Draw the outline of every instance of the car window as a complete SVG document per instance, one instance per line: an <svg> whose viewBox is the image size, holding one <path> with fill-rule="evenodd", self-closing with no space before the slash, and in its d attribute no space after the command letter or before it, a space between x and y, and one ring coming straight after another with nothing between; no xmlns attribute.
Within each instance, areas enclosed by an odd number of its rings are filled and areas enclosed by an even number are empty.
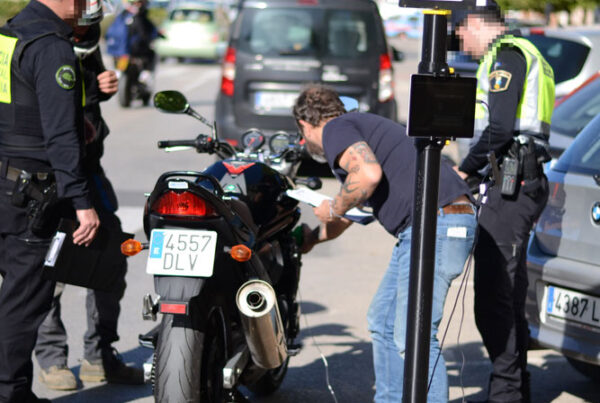
<svg viewBox="0 0 600 403"><path fill-rule="evenodd" d="M343 10L305 9L293 8L269 8L265 9L247 9L243 16L238 46L240 50L255 54L272 55L309 55L330 56L344 58L360 58L371 52L376 52L376 47L371 45L379 42L375 35L375 20L372 13L366 12Z"/></svg>
<svg viewBox="0 0 600 403"><path fill-rule="evenodd" d="M584 128L571 145L561 156L558 160L553 169L562 172L567 172L584 174L589 175L595 175L600 174L600 115L595 118Z"/></svg>
<svg viewBox="0 0 600 403"><path fill-rule="evenodd" d="M596 115L600 114L600 78L593 81L578 91L558 106L554 111L552 118L552 129L560 133L571 137L575 137Z"/></svg>
<svg viewBox="0 0 600 403"><path fill-rule="evenodd" d="M328 51L331 56L340 57L359 57L367 52L368 48L368 35L367 22L365 19L364 13L347 11L331 11L327 22L328 42Z"/></svg>
<svg viewBox="0 0 600 403"><path fill-rule="evenodd" d="M566 81L575 77L579 74L585 62L590 51L589 47L580 43L569 40L540 35L530 35L525 37L532 42L540 51L554 70L556 84Z"/></svg>
<svg viewBox="0 0 600 403"><path fill-rule="evenodd" d="M275 55L314 53L317 45L315 41L316 33L315 25L316 19L314 13L309 10L275 9L262 9L246 14L242 28L242 44L241 48L252 53L260 54Z"/></svg>
<svg viewBox="0 0 600 403"><path fill-rule="evenodd" d="M184 22L182 21L195 22L206 23L213 22L214 18L214 13L209 10L187 9L176 9L171 12L170 16L170 20L176 22Z"/></svg>

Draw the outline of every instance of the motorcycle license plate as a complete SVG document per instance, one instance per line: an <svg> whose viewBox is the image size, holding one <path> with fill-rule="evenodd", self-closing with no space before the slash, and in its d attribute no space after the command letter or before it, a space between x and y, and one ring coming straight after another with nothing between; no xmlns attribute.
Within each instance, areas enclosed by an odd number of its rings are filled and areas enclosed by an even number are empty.
<svg viewBox="0 0 600 403"><path fill-rule="evenodd" d="M163 275L197 277L212 277L217 240L217 233L213 231L194 230L156 229L151 232L150 244L146 269L147 273L157 275Z"/></svg>

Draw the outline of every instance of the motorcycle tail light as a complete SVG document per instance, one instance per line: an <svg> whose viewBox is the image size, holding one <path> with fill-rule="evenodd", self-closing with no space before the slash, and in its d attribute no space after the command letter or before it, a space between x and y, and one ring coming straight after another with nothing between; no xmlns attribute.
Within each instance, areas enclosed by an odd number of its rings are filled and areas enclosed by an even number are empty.
<svg viewBox="0 0 600 403"><path fill-rule="evenodd" d="M244 245L240 244L241 245L236 245L231 248L230 254L233 259L239 262L245 262L251 259L252 253L251 249Z"/></svg>
<svg viewBox="0 0 600 403"><path fill-rule="evenodd" d="M389 54L385 53L380 55L379 85L378 98L378 102L386 102L394 98L393 81L393 75L391 58Z"/></svg>
<svg viewBox="0 0 600 403"><path fill-rule="evenodd" d="M222 70L221 92L227 96L233 96L234 92L234 83L236 71L235 70L236 53L235 48L229 47L226 51L224 58Z"/></svg>
<svg viewBox="0 0 600 403"><path fill-rule="evenodd" d="M216 210L201 197L193 193L186 191L178 193L173 191L168 191L160 196L152 205L151 210L161 215L176 216L188 216L205 217L216 216Z"/></svg>

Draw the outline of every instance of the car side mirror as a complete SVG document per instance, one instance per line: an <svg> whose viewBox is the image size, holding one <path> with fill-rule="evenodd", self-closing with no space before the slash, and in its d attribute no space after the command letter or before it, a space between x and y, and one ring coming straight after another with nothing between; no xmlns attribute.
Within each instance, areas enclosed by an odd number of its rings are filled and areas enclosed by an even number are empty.
<svg viewBox="0 0 600 403"><path fill-rule="evenodd" d="M188 101L184 95L177 91L162 91L154 94L154 106L163 112L168 113L173 113L178 114L187 113L190 107Z"/></svg>

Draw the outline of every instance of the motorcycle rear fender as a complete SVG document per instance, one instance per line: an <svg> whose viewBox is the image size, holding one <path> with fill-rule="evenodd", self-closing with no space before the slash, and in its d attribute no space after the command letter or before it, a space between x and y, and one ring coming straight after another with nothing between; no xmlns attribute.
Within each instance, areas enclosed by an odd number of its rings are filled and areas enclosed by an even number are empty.
<svg viewBox="0 0 600 403"><path fill-rule="evenodd" d="M205 278L182 277L168 276L154 276L155 292L160 296L160 300L170 303L189 303L190 299L200 294L206 282Z"/></svg>

